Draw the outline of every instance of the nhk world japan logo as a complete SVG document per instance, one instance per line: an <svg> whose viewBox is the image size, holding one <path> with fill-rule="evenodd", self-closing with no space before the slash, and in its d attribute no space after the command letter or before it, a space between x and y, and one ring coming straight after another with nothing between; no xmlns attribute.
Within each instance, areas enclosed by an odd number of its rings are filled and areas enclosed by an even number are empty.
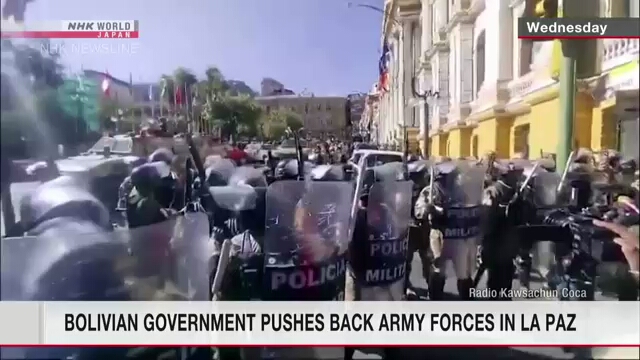
<svg viewBox="0 0 640 360"><path fill-rule="evenodd" d="M3 39L15 38L34 39L42 38L51 39L135 39L139 38L139 25L137 20L65 20L61 21L50 21L31 23L17 23L13 21L3 21L1 34Z"/></svg>

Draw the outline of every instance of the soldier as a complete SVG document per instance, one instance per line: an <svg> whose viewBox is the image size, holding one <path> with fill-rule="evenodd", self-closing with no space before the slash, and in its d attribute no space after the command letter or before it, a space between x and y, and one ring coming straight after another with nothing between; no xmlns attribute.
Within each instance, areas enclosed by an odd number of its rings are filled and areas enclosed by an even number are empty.
<svg viewBox="0 0 640 360"><path fill-rule="evenodd" d="M162 175L158 171L159 164L155 164L151 163L140 166L132 171L131 178L131 183L133 186L128 196L126 214L129 227L145 226L164 221L170 216L171 212L167 209L156 199L157 189L161 185Z"/></svg>
<svg viewBox="0 0 640 360"><path fill-rule="evenodd" d="M504 298L502 290L511 290L514 271L513 254L511 250L513 239L509 234L509 224L506 209L515 194L517 183L513 178L504 176L509 172L501 167L494 167L494 174L500 172L504 175L497 177L495 181L485 188L483 198L483 233L481 256L483 265L486 266L488 277L487 286L495 296L494 300L510 300L510 298Z"/></svg>
<svg viewBox="0 0 640 360"><path fill-rule="evenodd" d="M485 186L489 186L491 184L496 180L497 176L497 171L495 166L496 164L496 153L493 151L487 151L480 160L479 162L485 166L487 171L485 178Z"/></svg>
<svg viewBox="0 0 640 360"><path fill-rule="evenodd" d="M123 289L127 287L121 274L113 270L111 258L114 252L126 256L126 249L120 244L115 244L106 231L110 225L109 212L95 197L82 187L75 187L68 183L61 185L43 183L21 205L21 213L25 215L23 222L27 238L3 238L3 259L12 259L2 266L2 300L41 301L50 300L73 301L125 301L130 300ZM8 356L18 358L71 358L84 360L97 357L124 358L127 349L69 348L43 348L11 349L22 356Z"/></svg>
<svg viewBox="0 0 640 360"><path fill-rule="evenodd" d="M570 168L569 169L570 172L592 172L594 168L594 156L592 151L586 148L579 148L576 152Z"/></svg>
<svg viewBox="0 0 640 360"><path fill-rule="evenodd" d="M439 165L441 168L438 172L434 172L433 191L429 185L422 190L416 203L415 210L416 217L420 219L428 219L430 228L429 244L433 257L432 267L429 278L429 295L432 300L443 300L446 277L445 273L447 260L452 260L456 271L458 293L461 299L466 300L470 299L470 293L473 283L471 272L476 261L477 244L480 228L480 209L476 206L467 206L465 198L471 199L476 197L480 200L483 179L470 176L471 182L477 181L477 188L470 186L478 194L465 194L466 186L457 189L461 163L446 162Z"/></svg>
<svg viewBox="0 0 640 360"><path fill-rule="evenodd" d="M428 219L419 218L416 214L416 205L422 190L429 184L430 168L428 161L417 160L408 164L409 176L413 183L412 206L412 215L413 221L409 228L409 244L406 275L407 297L417 296L410 282L410 276L412 268L412 263L415 252L418 252L422 266L422 275L428 282L431 265L431 260L429 252L429 223Z"/></svg>

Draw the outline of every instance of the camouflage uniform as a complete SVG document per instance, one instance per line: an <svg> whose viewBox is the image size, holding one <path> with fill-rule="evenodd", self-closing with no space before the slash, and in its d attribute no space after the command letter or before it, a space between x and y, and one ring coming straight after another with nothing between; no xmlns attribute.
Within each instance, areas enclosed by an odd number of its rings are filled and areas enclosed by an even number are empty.
<svg viewBox="0 0 640 360"><path fill-rule="evenodd" d="M509 234L507 227L508 221L505 210L515 191L514 187L510 186L502 181L496 181L485 188L484 192L483 201L484 210L482 223L483 227L482 251L481 255L483 264L486 268L488 275L487 287L499 295L497 299L501 299L500 292L503 289L511 289L512 285L512 279L514 272L513 255L516 250L511 248L517 244Z"/></svg>
<svg viewBox="0 0 640 360"><path fill-rule="evenodd" d="M569 169L570 172L592 172L594 169L594 156L592 151L586 148L582 148L577 150L575 154L574 159Z"/></svg>
<svg viewBox="0 0 640 360"><path fill-rule="evenodd" d="M445 243L443 233L440 225L445 221L444 214L440 213L435 209L433 205L443 205L448 202L445 191L439 182L433 181L433 203L429 202L430 185L428 185L420 192L414 208L414 213L417 219L421 219L429 228L429 247L431 251L432 258L428 281L430 300L442 300L446 278L446 266L447 260L452 260L456 272L458 293L461 299L469 299L472 280L468 277L469 269L475 266L476 257L475 246L472 254L462 248L468 245L466 241L477 241L473 239L459 239Z"/></svg>
<svg viewBox="0 0 640 360"><path fill-rule="evenodd" d="M424 187L424 182L420 182L417 178L414 182L414 194L418 194L412 198L413 209L412 214L413 221L409 228L409 244L406 275L406 283L408 295L414 295L410 280L410 277L412 269L412 264L415 252L418 252L421 261L422 269L423 278L428 281L430 272L431 262L431 258L429 252L429 244L427 240L427 235L430 231L429 220L423 216L425 215L421 213L419 218L415 213L416 207L415 207Z"/></svg>

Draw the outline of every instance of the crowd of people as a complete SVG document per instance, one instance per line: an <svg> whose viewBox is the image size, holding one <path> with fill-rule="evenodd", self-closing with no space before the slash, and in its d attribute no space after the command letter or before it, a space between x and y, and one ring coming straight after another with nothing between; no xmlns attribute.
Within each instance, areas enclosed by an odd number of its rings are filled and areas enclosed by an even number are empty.
<svg viewBox="0 0 640 360"><path fill-rule="evenodd" d="M359 259L372 237L397 237L399 250L406 232L401 227L384 236L391 222L408 225L408 256L404 259L392 258L398 270L387 275L402 284L402 299L416 294L409 280L413 255L417 251L422 261L422 275L426 278L430 300L443 300L446 262L451 259L454 263L458 296L463 300L472 300L478 258L488 274L487 288L497 290L494 299L505 300L500 289L511 289L514 273L527 274L531 269L530 247L510 249L513 233L507 227L517 213L514 197L522 183L525 159L498 160L493 152L480 159L433 158L427 161L413 155L397 167L413 181L413 194L398 193L391 197L390 203L370 203L368 190L361 192L353 237L347 252L343 254L309 239L297 244L305 261L314 263L318 253L322 262L332 259L339 268L344 255L350 269L343 283L332 290L345 289L344 299L359 300L367 280L362 279L366 269L379 260ZM204 161L204 169L187 166L176 168L176 156L171 150L162 148L139 160L121 186L119 206L126 218L126 227L131 230L166 222L190 211L203 211L209 220L210 235L216 245L211 250L213 256L225 240L231 239L236 251L257 254L265 249L261 239L265 231L266 221L264 191L275 181L305 179L343 183L302 203L294 213L287 215L294 228L300 228L303 233L317 232L318 219L309 222L308 213L320 214L328 208L349 208L352 200L343 195L352 192L347 159L355 146L337 143L320 143L300 158L274 159L272 153L263 161L251 158L243 145L230 146L225 154L208 156ZM60 231L70 231L69 239L73 238L73 231L97 232L112 228L111 211L93 197L87 188L74 179L55 175L51 178L26 198L21 207L21 234L49 239L59 238ZM592 152L581 150L576 153L568 171L573 174L590 174L589 181L612 185L621 184L625 190L615 190L615 200L638 213L638 178L628 186L620 177L634 165L624 163L618 154L610 151L601 153L598 159ZM637 215L634 224L622 224L599 216L592 225L611 231L627 263L628 274L635 280L635 300L637 296L639 260ZM479 164L482 171L478 184L480 212L477 208L461 209L453 206L456 200L451 188L462 172ZM155 239L155 260L165 258L172 251L172 230ZM294 193L310 191L303 181L299 187L280 189L279 197L297 199ZM38 296L44 291L66 300L65 289L58 287L20 295ZM546 172L558 171L551 156L535 162ZM403 213L397 209L411 205L412 219L399 219ZM452 221L460 221L461 231L450 231ZM3 171L3 192L10 183ZM344 224L351 221L347 214L337 221ZM53 191L66 193L64 197L51 197ZM235 278L232 288L241 286L241 279ZM101 296L97 288L92 285L93 296ZM300 298L317 293L308 291ZM522 278L522 285L527 286L528 280ZM291 236L283 230L283 239ZM241 184L247 186L228 189Z"/></svg>

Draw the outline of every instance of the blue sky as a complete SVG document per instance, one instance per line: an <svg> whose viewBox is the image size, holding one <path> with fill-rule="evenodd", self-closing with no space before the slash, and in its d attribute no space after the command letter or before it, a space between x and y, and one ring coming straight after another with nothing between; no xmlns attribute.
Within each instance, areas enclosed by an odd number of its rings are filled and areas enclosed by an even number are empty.
<svg viewBox="0 0 640 360"><path fill-rule="evenodd" d="M156 81L162 73L171 73L177 66L185 66L201 76L208 65L216 65L229 78L245 81L255 89L259 89L260 80L264 77L274 77L296 92L306 89L320 95L342 95L355 91L368 91L377 78L377 63L379 52L382 14L367 8L348 8L348 0L111 0L106 1L86 0L35 0L27 9L26 22L45 20L140 20L140 39L135 40L71 40L66 42L103 44L107 41L114 44L137 41L137 50L132 54L104 53L82 54L67 52L63 59L64 64L73 69L107 70L114 76L127 81L131 72L135 81ZM382 6L383 0L364 0L360 3Z"/></svg>

